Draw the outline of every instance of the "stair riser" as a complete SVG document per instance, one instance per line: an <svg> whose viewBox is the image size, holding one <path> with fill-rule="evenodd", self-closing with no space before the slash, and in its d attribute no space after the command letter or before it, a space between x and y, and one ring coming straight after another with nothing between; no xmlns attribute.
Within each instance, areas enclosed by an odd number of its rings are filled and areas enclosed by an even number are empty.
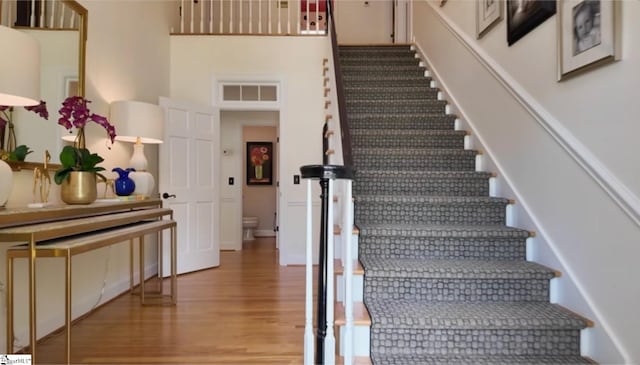
<svg viewBox="0 0 640 365"><path fill-rule="evenodd" d="M396 74L403 76L407 73L412 73L418 71L420 76L425 76L426 68L422 66L412 64L404 65L363 65L359 64L357 65L341 65L341 71L343 75L350 75L367 74L383 72L386 73L392 73Z"/></svg>
<svg viewBox="0 0 640 365"><path fill-rule="evenodd" d="M352 280L352 298L354 302L362 302L363 300L364 284L363 275L353 275ZM337 275L336 282L336 300L339 302L344 303L344 285L345 287L344 275Z"/></svg>
<svg viewBox="0 0 640 365"><path fill-rule="evenodd" d="M416 171L423 171L427 170L434 171L475 171L475 156L445 155L405 156L407 155L388 155L384 156L376 155L354 154L354 163L359 169L372 170L395 170L399 166L403 166L403 170Z"/></svg>
<svg viewBox="0 0 640 365"><path fill-rule="evenodd" d="M419 66L420 60L414 57L400 56L391 55L389 56L372 58L364 56L358 55L360 56L351 56L343 57L340 61L340 65L345 67L352 66L359 66L357 65L366 66L387 66L391 65L408 66Z"/></svg>
<svg viewBox="0 0 640 365"><path fill-rule="evenodd" d="M343 77L350 80L357 79L365 79L367 80L381 76L389 77L394 76L401 76L404 78L410 77L411 78L422 79L425 75L425 69L418 67L410 66L408 67L400 65L398 66L390 66L385 68L381 67L371 67L367 69L362 69L356 72L357 71L344 72Z"/></svg>
<svg viewBox="0 0 640 365"><path fill-rule="evenodd" d="M429 238L407 237L392 237L364 235L360 238L360 255L365 258L367 255L394 258L414 258L469 259L475 260L484 259L507 260L524 260L526 256L526 244L525 240L491 238Z"/></svg>
<svg viewBox="0 0 640 365"><path fill-rule="evenodd" d="M415 330L407 329L377 329L374 323L372 330L372 348L375 353L385 354L400 354L463 355L527 355L531 356L550 355L573 355L581 353L579 344L580 334L578 330L513 329L509 330L438 329Z"/></svg>
<svg viewBox="0 0 640 365"><path fill-rule="evenodd" d="M355 182L353 188L355 196L376 192L377 194L392 195L396 194L401 195L422 195L445 196L488 196L489 192L489 180L477 178L461 179L451 178L422 180L418 177L414 178L410 178L363 176L359 176Z"/></svg>
<svg viewBox="0 0 640 365"><path fill-rule="evenodd" d="M386 129L401 129L405 130L410 129L435 130L453 130L455 123L455 118L450 116L429 117L427 116L389 116L379 115L363 117L358 117L353 114L348 114L349 121L351 129L373 129L377 130Z"/></svg>
<svg viewBox="0 0 640 365"><path fill-rule="evenodd" d="M352 146L356 147L381 148L417 148L460 149L464 149L464 135L435 135L431 136L419 135L396 137L392 137L369 135L352 134Z"/></svg>
<svg viewBox="0 0 640 365"><path fill-rule="evenodd" d="M388 103L356 102L347 102L346 109L348 114L357 113L370 113L393 114L400 115L404 114L429 113L444 113L445 111L446 103L444 102L427 100L420 103L413 103L409 101L400 101L397 103Z"/></svg>
<svg viewBox="0 0 640 365"><path fill-rule="evenodd" d="M346 90L346 96L348 100L437 100L438 89L429 88L425 87L421 88L416 87L409 90L385 90L385 88L380 88L365 90L365 88L361 88L352 90Z"/></svg>
<svg viewBox="0 0 640 365"><path fill-rule="evenodd" d="M353 328L353 356L370 356L370 330L369 326L355 325ZM345 336L344 334L345 326L339 326L339 328L335 331L337 335L336 343L340 344L339 345L339 355L344 357L344 340Z"/></svg>
<svg viewBox="0 0 640 365"><path fill-rule="evenodd" d="M366 277L364 296L375 294L377 298L389 300L419 300L437 302L454 302L459 301L482 302L544 302L549 300L549 279L440 279L418 278L396 278Z"/></svg>
<svg viewBox="0 0 640 365"><path fill-rule="evenodd" d="M398 202L391 201L377 202L357 201L355 208L357 222L377 224L440 224L447 225L458 224L481 225L496 225L505 224L505 204L499 203L475 204L470 203L464 204L449 204L445 203L433 204Z"/></svg>
<svg viewBox="0 0 640 365"><path fill-rule="evenodd" d="M423 77L418 78L412 77L414 78L405 77L401 78L383 75L378 75L365 78L354 75L350 76L348 75L344 75L343 79L346 86L351 87L374 87L378 88L391 87L400 87L404 86L411 87L430 87L432 79Z"/></svg>

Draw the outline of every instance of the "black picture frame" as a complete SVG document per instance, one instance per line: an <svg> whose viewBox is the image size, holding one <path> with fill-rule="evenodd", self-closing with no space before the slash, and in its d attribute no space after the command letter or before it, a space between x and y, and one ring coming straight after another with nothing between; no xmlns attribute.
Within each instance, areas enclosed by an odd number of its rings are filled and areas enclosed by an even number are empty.
<svg viewBox="0 0 640 365"><path fill-rule="evenodd" d="M507 0L507 36L508 46L512 45L539 25L556 13L556 0Z"/></svg>
<svg viewBox="0 0 640 365"><path fill-rule="evenodd" d="M246 142L246 185L272 185L273 181L272 175L273 157L273 146L272 142Z"/></svg>

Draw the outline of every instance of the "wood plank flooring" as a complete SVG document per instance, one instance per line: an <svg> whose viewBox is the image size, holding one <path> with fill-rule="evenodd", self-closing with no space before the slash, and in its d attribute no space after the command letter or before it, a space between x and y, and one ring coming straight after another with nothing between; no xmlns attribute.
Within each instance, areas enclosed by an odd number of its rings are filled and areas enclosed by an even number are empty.
<svg viewBox="0 0 640 365"><path fill-rule="evenodd" d="M77 364L302 364L304 317L304 267L280 267L274 240L267 238L245 243L243 252L221 252L221 267L180 276L178 280L178 306L140 306L138 296L126 294L101 307L72 327L72 363ZM38 363L56 364L64 362L64 333L44 339L37 349Z"/></svg>

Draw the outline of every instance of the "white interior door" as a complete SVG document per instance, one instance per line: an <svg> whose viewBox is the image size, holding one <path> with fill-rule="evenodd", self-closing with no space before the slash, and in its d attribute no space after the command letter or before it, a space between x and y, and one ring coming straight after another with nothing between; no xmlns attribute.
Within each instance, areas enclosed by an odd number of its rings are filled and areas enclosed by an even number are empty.
<svg viewBox="0 0 640 365"><path fill-rule="evenodd" d="M403 44L409 42L409 25L408 21L409 17L409 7L408 0L394 0L394 13L394 43L398 43Z"/></svg>
<svg viewBox="0 0 640 365"><path fill-rule="evenodd" d="M220 234L219 223L220 215L219 195L220 131L219 112L215 107L199 106L161 97L160 104L165 110L165 139L159 150L159 162L160 172L159 190L161 195L165 193L171 197L164 198L164 206L174 210L174 218L177 222L177 240L178 244L177 261L178 274L219 266ZM166 258L163 273L169 273Z"/></svg>

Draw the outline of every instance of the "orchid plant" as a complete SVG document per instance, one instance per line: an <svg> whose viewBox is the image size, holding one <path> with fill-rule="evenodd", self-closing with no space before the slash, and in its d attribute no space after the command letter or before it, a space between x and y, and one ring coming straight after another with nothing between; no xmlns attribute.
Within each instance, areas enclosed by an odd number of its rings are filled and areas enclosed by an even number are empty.
<svg viewBox="0 0 640 365"><path fill-rule="evenodd" d="M96 165L105 160L96 153L91 153L86 149L85 144L84 127L90 122L94 122L105 128L112 143L114 142L116 135L115 127L104 117L91 112L87 106L90 101L81 96L73 96L63 100L62 107L58 110L61 116L58 120L58 124L70 130L74 127L77 128L77 134L74 146L65 146L60 154L60 161L62 166L55 174L54 179L57 184L62 184L67 178L72 171L82 171L95 172L101 179L105 180L105 177L98 172L106 170L102 167Z"/></svg>
<svg viewBox="0 0 640 365"><path fill-rule="evenodd" d="M10 160L23 160L29 150L26 145L15 146L17 145L14 127L13 116L14 106L0 106L0 150L4 151L3 155L4 157L5 152ZM27 111L31 111L48 121L49 114L46 106L46 102L41 101L38 105L24 107ZM8 126L8 132L5 145L5 131Z"/></svg>

